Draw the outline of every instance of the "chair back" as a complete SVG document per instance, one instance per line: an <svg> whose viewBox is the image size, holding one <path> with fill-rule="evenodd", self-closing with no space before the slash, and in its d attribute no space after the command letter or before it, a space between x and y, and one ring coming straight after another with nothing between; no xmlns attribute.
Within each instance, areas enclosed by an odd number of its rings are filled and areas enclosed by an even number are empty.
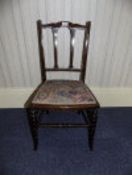
<svg viewBox="0 0 132 175"><path fill-rule="evenodd" d="M85 80L86 71L87 59L88 50L90 34L90 31L91 21L85 23L87 24L83 25L74 23L66 21L62 21L54 23L42 24L41 20L38 20L37 23L38 39L39 53L40 59L41 75L42 81L45 81L46 79L46 73L49 71L65 71L74 72L78 72L80 73L80 77L79 80L84 82ZM69 63L69 64L67 68L63 68L59 67L58 62L58 32L60 28L64 28L68 30L69 30L70 40ZM43 35L43 30L45 29L50 29L52 33L53 39L53 44L54 62L54 66L51 68L47 67L45 63L45 55L44 53L45 49L43 46L43 41L42 43ZM77 29L78 30L83 30L84 32L83 44L82 53L81 65L80 68L77 68L73 66L74 54L75 38Z"/></svg>

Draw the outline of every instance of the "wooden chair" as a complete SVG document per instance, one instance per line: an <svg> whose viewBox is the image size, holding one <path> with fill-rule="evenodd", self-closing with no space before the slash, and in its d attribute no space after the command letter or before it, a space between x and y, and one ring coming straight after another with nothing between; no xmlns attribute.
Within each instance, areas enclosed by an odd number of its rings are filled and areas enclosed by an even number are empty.
<svg viewBox="0 0 132 175"><path fill-rule="evenodd" d="M58 128L56 127L62 128L71 127L75 128L82 127L88 127L88 137L90 150L92 150L97 118L97 109L99 108L99 104L95 97L91 91L84 82L85 82L86 68L88 48L89 44L90 30L91 22L86 22L86 25L75 24L70 22L64 21L53 23L44 24L39 20L37 21L38 41L40 61L41 75L42 81L40 85L36 89L26 102L25 107L27 109L29 124L31 130L33 141L35 151L37 149L38 141L38 127L51 128ZM77 123L73 124L65 123L44 123L40 122L39 117L43 111L47 112L51 110L70 110L81 113L85 120L85 123ZM58 64L58 29L63 28L69 31L70 39L70 59L68 68L60 68ZM51 29L53 36L53 40L54 62L54 68L47 68L45 64L45 59L43 46L42 41L42 29ZM74 47L75 35L76 30L84 30L84 35L82 53L82 59L80 68L73 68ZM46 73L49 71L60 71L79 72L80 76L79 80L47 80Z"/></svg>

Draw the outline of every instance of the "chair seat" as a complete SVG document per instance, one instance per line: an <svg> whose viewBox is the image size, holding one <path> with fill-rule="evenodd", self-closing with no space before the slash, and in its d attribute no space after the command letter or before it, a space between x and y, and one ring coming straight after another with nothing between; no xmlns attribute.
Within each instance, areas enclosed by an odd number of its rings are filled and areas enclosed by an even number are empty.
<svg viewBox="0 0 132 175"><path fill-rule="evenodd" d="M38 89L35 93L35 94L32 100L32 104L41 105L94 105L98 104L96 99L90 90L83 82L74 80L47 80L49 81L45 81Z"/></svg>

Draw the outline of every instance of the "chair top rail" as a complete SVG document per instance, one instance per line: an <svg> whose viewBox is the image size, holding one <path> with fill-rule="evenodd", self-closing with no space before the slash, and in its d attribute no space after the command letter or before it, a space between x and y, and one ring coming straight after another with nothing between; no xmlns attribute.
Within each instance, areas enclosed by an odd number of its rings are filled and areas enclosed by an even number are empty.
<svg viewBox="0 0 132 175"><path fill-rule="evenodd" d="M45 28L49 28L58 27L56 28L62 27L69 28L73 28L84 29L82 30L86 29L86 25L81 25L76 23L72 23L68 21L59 21L61 22L52 23L42 24L42 27Z"/></svg>

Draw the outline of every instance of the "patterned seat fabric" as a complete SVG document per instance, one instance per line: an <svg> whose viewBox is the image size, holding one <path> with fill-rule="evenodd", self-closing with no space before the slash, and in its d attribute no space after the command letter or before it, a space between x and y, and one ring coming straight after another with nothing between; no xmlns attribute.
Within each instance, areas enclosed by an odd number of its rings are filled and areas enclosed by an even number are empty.
<svg viewBox="0 0 132 175"><path fill-rule="evenodd" d="M32 102L34 104L40 104L61 105L69 105L86 104L95 104L97 103L95 98L91 92L88 88L84 83L80 81L70 80L48 80L50 81L46 81L40 86L35 95Z"/></svg>

